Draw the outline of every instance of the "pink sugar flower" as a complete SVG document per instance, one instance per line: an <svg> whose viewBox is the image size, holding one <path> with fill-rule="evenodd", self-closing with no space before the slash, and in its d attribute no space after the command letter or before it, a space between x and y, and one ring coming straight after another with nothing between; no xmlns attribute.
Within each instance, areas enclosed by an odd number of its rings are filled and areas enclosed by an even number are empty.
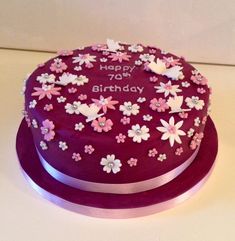
<svg viewBox="0 0 235 241"><path fill-rule="evenodd" d="M199 85L206 85L208 81L206 78L199 73L197 72L195 72L194 75L192 75L190 79L195 83Z"/></svg>
<svg viewBox="0 0 235 241"><path fill-rule="evenodd" d="M85 145L84 148L84 152L90 154L92 154L94 151L95 150L92 145Z"/></svg>
<svg viewBox="0 0 235 241"><path fill-rule="evenodd" d="M130 61L128 60L132 57L125 52L124 53L122 52L115 52L117 53L112 53L107 57L112 59L110 60L113 61L119 61L121 63L123 61Z"/></svg>
<svg viewBox="0 0 235 241"><path fill-rule="evenodd" d="M73 87L72 87L68 89L68 93L73 94L71 93L76 93L77 91L77 89Z"/></svg>
<svg viewBox="0 0 235 241"><path fill-rule="evenodd" d="M202 124L205 125L207 120L207 116L204 116L202 119Z"/></svg>
<svg viewBox="0 0 235 241"><path fill-rule="evenodd" d="M151 76L149 79L149 81L154 83L158 81L158 78L155 76Z"/></svg>
<svg viewBox="0 0 235 241"><path fill-rule="evenodd" d="M126 136L121 133L119 133L119 135L115 137L117 141L117 143L124 143L126 138Z"/></svg>
<svg viewBox="0 0 235 241"><path fill-rule="evenodd" d="M122 125L126 125L130 123L130 118L125 116L122 118L121 118L120 122L124 124Z"/></svg>
<svg viewBox="0 0 235 241"><path fill-rule="evenodd" d="M113 125L113 121L112 123L111 119L106 119L106 117L99 117L98 120L93 120L91 125L94 129L94 130L98 132L103 132L101 131L107 132L111 130Z"/></svg>
<svg viewBox="0 0 235 241"><path fill-rule="evenodd" d="M150 102L150 108L153 110L157 110L159 112L164 112L165 110L169 108L169 106L167 104L165 99L159 98L160 99L153 98Z"/></svg>
<svg viewBox="0 0 235 241"><path fill-rule="evenodd" d="M175 67L173 66L181 65L181 62L180 64L179 59L173 59L173 57L166 57L164 56L162 61L163 61L168 69L170 66Z"/></svg>
<svg viewBox="0 0 235 241"><path fill-rule="evenodd" d="M180 156L183 152L183 149L184 148L180 147L176 149L175 154L176 155Z"/></svg>
<svg viewBox="0 0 235 241"><path fill-rule="evenodd" d="M43 87L34 87L35 92L34 92L30 95L35 96L39 96L39 100L43 99L44 97L48 97L46 98L51 99L52 97L52 95L60 95L60 93L61 87L54 87L54 84L50 85L48 85L44 84L44 85L41 86Z"/></svg>
<svg viewBox="0 0 235 241"><path fill-rule="evenodd" d="M55 61L51 64L50 69L52 71L57 73L61 73L65 70L67 69L67 65L63 62L62 63L62 59L57 58L53 60Z"/></svg>
<svg viewBox="0 0 235 241"><path fill-rule="evenodd" d="M186 112L180 112L179 115L182 119L187 119L188 117L188 113Z"/></svg>
<svg viewBox="0 0 235 241"><path fill-rule="evenodd" d="M134 158L130 158L127 162L128 163L130 167L136 166L137 164L138 159Z"/></svg>
<svg viewBox="0 0 235 241"><path fill-rule="evenodd" d="M61 50L57 51L57 54L63 56L69 56L73 55L73 51L71 50Z"/></svg>
<svg viewBox="0 0 235 241"><path fill-rule="evenodd" d="M54 129L55 127L52 121L51 121L47 119L42 122L41 132L44 136L44 140L49 141L53 139L55 135Z"/></svg>
<svg viewBox="0 0 235 241"><path fill-rule="evenodd" d="M80 94L78 97L78 99L82 101L82 100L86 100L87 99L87 95L85 94Z"/></svg>
<svg viewBox="0 0 235 241"><path fill-rule="evenodd" d="M44 106L44 110L49 111L51 111L53 109L53 105L51 104L47 104Z"/></svg>
<svg viewBox="0 0 235 241"><path fill-rule="evenodd" d="M36 66L39 68L40 68L46 65L44 64L46 63L41 63Z"/></svg>
<svg viewBox="0 0 235 241"><path fill-rule="evenodd" d="M149 65L149 62L145 62L144 65L144 70L147 71L151 71L151 70L148 65Z"/></svg>
<svg viewBox="0 0 235 241"><path fill-rule="evenodd" d="M193 151L194 150L200 145L201 141L202 140L204 135L203 132L199 132L201 133L195 133L195 134L192 139L190 143L190 147Z"/></svg>
<svg viewBox="0 0 235 241"><path fill-rule="evenodd" d="M154 149L150 149L148 152L148 156L151 157L155 157L158 153L159 152L155 149L157 148L152 148Z"/></svg>
<svg viewBox="0 0 235 241"><path fill-rule="evenodd" d="M155 49L149 49L149 53L152 54L154 54L158 51Z"/></svg>
<svg viewBox="0 0 235 241"><path fill-rule="evenodd" d="M105 44L93 44L95 45L91 45L93 46L91 47L93 51L104 51L102 50L107 49L107 45Z"/></svg>
<svg viewBox="0 0 235 241"><path fill-rule="evenodd" d="M73 158L75 162L76 160L76 162L82 159L80 154L78 153L73 153L72 156L72 160Z"/></svg>
<svg viewBox="0 0 235 241"><path fill-rule="evenodd" d="M101 108L105 114L107 111L107 109L111 109L115 110L114 104L115 106L118 102L119 101L112 100L112 96L110 96L106 98L105 98L101 95L99 99L92 99L92 100L95 104L96 106Z"/></svg>
<svg viewBox="0 0 235 241"><path fill-rule="evenodd" d="M203 88L197 88L197 92L201 94L203 94L207 91Z"/></svg>

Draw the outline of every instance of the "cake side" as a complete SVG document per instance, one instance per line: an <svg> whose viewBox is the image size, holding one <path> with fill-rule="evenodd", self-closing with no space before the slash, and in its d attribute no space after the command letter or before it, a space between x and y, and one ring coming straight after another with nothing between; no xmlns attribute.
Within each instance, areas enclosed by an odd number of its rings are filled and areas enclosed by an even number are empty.
<svg viewBox="0 0 235 241"><path fill-rule="evenodd" d="M182 58L177 57L154 47L145 47L141 45L135 45L119 44L119 49L111 52L106 45L96 45L72 51L65 51L37 68L27 80L25 94L25 117L31 129L36 147L44 159L53 167L69 176L84 180L101 183L127 183L141 181L156 177L168 172L182 164L194 153L202 138L207 116L210 90L204 77ZM149 63L158 61L157 67L161 67L159 75L149 68Z"/></svg>

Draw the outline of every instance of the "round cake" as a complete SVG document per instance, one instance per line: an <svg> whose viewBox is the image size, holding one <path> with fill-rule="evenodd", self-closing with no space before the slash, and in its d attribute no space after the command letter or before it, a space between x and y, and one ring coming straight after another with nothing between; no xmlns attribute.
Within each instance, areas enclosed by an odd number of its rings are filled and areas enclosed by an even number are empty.
<svg viewBox="0 0 235 241"><path fill-rule="evenodd" d="M48 174L60 182L71 187L90 192L121 194L133 194L155 189L170 182L176 178L190 166L196 157L199 150L208 116L209 98L211 91L207 84L207 79L184 59L151 46L123 44L108 39L106 44L98 44L70 51L60 51L56 57L38 66L34 72L28 77L24 87L25 99L25 105L24 116L32 135L37 154L43 167Z"/></svg>

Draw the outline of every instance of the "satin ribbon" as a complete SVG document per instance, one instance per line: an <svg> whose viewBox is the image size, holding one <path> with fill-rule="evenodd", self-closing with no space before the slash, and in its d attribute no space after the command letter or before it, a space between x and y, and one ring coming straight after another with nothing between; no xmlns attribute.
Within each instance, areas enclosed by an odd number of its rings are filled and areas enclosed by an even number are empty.
<svg viewBox="0 0 235 241"><path fill-rule="evenodd" d="M71 211L90 216L101 218L111 218L115 219L126 218L133 218L152 214L163 211L167 209L175 207L178 204L188 199L200 189L207 180L211 173L214 165L212 167L205 177L194 186L187 191L176 197L166 201L160 203L138 208L118 209L109 209L93 207L74 203L66 200L48 192L38 185L28 176L26 172L22 169L24 175L26 179L35 190L42 196L48 200L61 207L67 209Z"/></svg>
<svg viewBox="0 0 235 241"><path fill-rule="evenodd" d="M99 183L87 181L75 178L67 175L59 171L50 165L42 156L38 150L37 151L40 160L44 168L52 177L66 185L82 190L86 191L95 192L107 193L120 194L128 194L137 193L149 190L154 189L165 184L169 182L175 178L180 174L192 163L196 156L199 150L199 146L195 151L186 161L176 168L160 176L146 180L137 182L127 183L121 184L117 184Z"/></svg>

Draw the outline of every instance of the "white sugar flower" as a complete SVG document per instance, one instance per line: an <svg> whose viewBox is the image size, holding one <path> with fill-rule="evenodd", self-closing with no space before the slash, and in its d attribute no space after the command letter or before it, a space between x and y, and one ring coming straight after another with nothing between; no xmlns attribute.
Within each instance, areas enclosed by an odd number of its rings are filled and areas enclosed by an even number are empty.
<svg viewBox="0 0 235 241"><path fill-rule="evenodd" d="M48 147L46 143L47 142L41 141L40 142L40 146L42 150L47 150L48 148Z"/></svg>
<svg viewBox="0 0 235 241"><path fill-rule="evenodd" d="M119 172L122 165L121 161L119 159L115 159L115 155L113 154L111 155L107 155L106 158L102 158L100 163L103 167L103 171L107 172L108 173L113 172L115 174Z"/></svg>
<svg viewBox="0 0 235 241"><path fill-rule="evenodd" d="M169 81L165 84L161 82L160 81L160 86L155 86L154 88L158 90L155 92L160 93L164 93L165 98L166 97L170 94L174 96L177 95L178 92L182 92L182 90L178 88L180 86L178 85L173 85L172 86L171 81Z"/></svg>
<svg viewBox="0 0 235 241"><path fill-rule="evenodd" d="M58 103L62 103L66 101L66 97L60 96L61 97L57 97L57 101Z"/></svg>
<svg viewBox="0 0 235 241"><path fill-rule="evenodd" d="M76 71L81 71L82 69L82 67L80 66L75 66L74 69Z"/></svg>
<svg viewBox="0 0 235 241"><path fill-rule="evenodd" d="M185 87L186 88L190 86L190 83L186 81L185 81L181 83L182 87Z"/></svg>
<svg viewBox="0 0 235 241"><path fill-rule="evenodd" d="M135 44L130 46L129 45L128 50L134 53L141 52L143 51L143 47L141 45Z"/></svg>
<svg viewBox="0 0 235 241"><path fill-rule="evenodd" d="M142 103L143 103L147 100L146 99L145 97L139 97L137 100L137 102Z"/></svg>
<svg viewBox="0 0 235 241"><path fill-rule="evenodd" d="M144 115L143 118L144 121L151 121L153 117L151 115L147 114L148 115Z"/></svg>
<svg viewBox="0 0 235 241"><path fill-rule="evenodd" d="M86 83L88 83L89 79L85 76L83 75L81 75L77 77L72 81L72 84L75 84L79 86L84 85Z"/></svg>
<svg viewBox="0 0 235 241"><path fill-rule="evenodd" d="M100 62L107 62L107 58L100 58Z"/></svg>
<svg viewBox="0 0 235 241"><path fill-rule="evenodd" d="M79 101L74 101L73 104L69 103L68 103L65 105L66 113L72 114L76 113L74 114L78 114L80 113L79 108L79 107L81 104L81 102Z"/></svg>
<svg viewBox="0 0 235 241"><path fill-rule="evenodd" d="M159 154L158 158L156 159L158 160L162 162L162 161L166 159L166 154Z"/></svg>
<svg viewBox="0 0 235 241"><path fill-rule="evenodd" d="M79 65L88 64L88 65L92 62L96 62L95 58L97 57L89 54L79 54L79 56L77 57L73 57L73 63L79 63Z"/></svg>
<svg viewBox="0 0 235 241"><path fill-rule="evenodd" d="M37 76L36 80L40 82L42 84L50 83L54 83L55 81L55 75L53 74L43 73L39 76Z"/></svg>
<svg viewBox="0 0 235 241"><path fill-rule="evenodd" d="M192 128L190 128L187 133L188 138L189 137L192 137L194 133L194 129Z"/></svg>
<svg viewBox="0 0 235 241"><path fill-rule="evenodd" d="M148 140L150 136L149 131L149 127L148 129L145 125L141 127L140 126L139 124L135 124L137 125L133 125L131 130L128 130L128 137L134 138L133 139L134 142L141 143L142 140Z"/></svg>
<svg viewBox="0 0 235 241"><path fill-rule="evenodd" d="M169 123L162 119L160 119L160 121L163 126L161 127L157 127L157 131L158 130L163 133L164 133L161 138L162 140L166 140L169 139L170 145L171 146L173 146L175 141L180 144L182 143L180 137L185 135L187 134L183 131L178 129L183 125L183 121L179 121L179 122L175 124L175 121L173 116L172 116L169 121Z"/></svg>
<svg viewBox="0 0 235 241"><path fill-rule="evenodd" d="M34 128L38 128L38 124L36 120L34 118L32 121L32 125Z"/></svg>
<svg viewBox="0 0 235 241"><path fill-rule="evenodd" d="M139 58L140 58L141 61L146 62L150 62L154 61L155 57L154 55L146 54L141 54Z"/></svg>
<svg viewBox="0 0 235 241"><path fill-rule="evenodd" d="M142 63L142 61L138 60L136 60L135 63L135 65L140 66Z"/></svg>
<svg viewBox="0 0 235 241"><path fill-rule="evenodd" d="M60 141L59 144L59 148L63 150L64 152L67 148L68 149L67 143L65 142Z"/></svg>
<svg viewBox="0 0 235 241"><path fill-rule="evenodd" d="M36 100L32 100L29 104L29 107L30 109L35 108L36 104L37 106L37 101Z"/></svg>
<svg viewBox="0 0 235 241"><path fill-rule="evenodd" d="M199 110L203 109L204 103L204 101L202 100L200 100L198 96L192 96L191 98L187 97L185 100L186 103L189 108L196 108L194 109Z"/></svg>
<svg viewBox="0 0 235 241"><path fill-rule="evenodd" d="M75 130L82 131L83 128L85 127L82 122L81 122L77 124L76 122L75 126Z"/></svg>
<svg viewBox="0 0 235 241"><path fill-rule="evenodd" d="M139 105L136 104L132 104L129 100L128 102L124 102L124 104L122 105L120 105L119 110L123 112L123 115L127 115L128 116L133 115L137 115L139 112L139 107L140 109Z"/></svg>
<svg viewBox="0 0 235 241"><path fill-rule="evenodd" d="M198 127L199 126L201 122L199 117L198 117L194 119L194 126Z"/></svg>

